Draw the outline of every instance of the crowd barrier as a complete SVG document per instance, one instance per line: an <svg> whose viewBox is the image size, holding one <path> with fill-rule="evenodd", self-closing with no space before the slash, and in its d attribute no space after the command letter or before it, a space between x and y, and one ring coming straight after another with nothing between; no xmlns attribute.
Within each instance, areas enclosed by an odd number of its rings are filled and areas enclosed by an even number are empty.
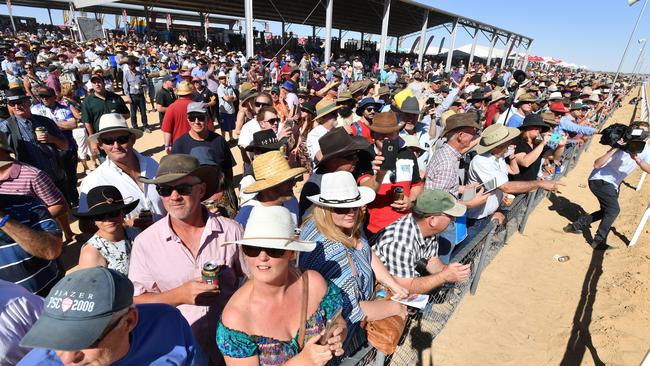
<svg viewBox="0 0 650 366"><path fill-rule="evenodd" d="M424 362L425 358L430 360L433 349L432 343L454 313L466 293L475 294L483 271L490 263L515 232L523 233L530 214L549 192L539 189L538 190L516 196L511 205L502 209L505 216L504 222L500 226L495 220L486 226L470 243L452 256L451 261L471 265L471 276L465 281L446 285L430 294L429 303L423 310L410 315L396 351L391 355L385 355L370 346L366 346L353 356L346 359L342 364L346 366L364 366L368 365L379 366L392 365L397 366L433 364ZM562 171L554 175L553 179L559 180L575 167L582 153L587 150L592 139L580 147L577 143L568 143L562 158ZM607 114L598 117L598 130L602 127L612 114L621 105L617 102Z"/></svg>

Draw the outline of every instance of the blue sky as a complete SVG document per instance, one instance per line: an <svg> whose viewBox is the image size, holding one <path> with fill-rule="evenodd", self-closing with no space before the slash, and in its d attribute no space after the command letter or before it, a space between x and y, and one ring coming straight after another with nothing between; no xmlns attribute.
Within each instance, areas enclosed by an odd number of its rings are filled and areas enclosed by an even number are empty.
<svg viewBox="0 0 650 366"><path fill-rule="evenodd" d="M576 0L549 0L543 1L524 0L514 1L492 0L420 0L421 3L487 23L534 38L531 54L543 56L552 56L575 64L588 66L594 70L615 71L635 21L643 4L643 0L629 7L626 0L602 0L598 1ZM640 38L647 38L650 42L650 9L646 9L623 66L624 73L631 71L637 59L640 47L636 41ZM34 9L14 6L14 15L35 16L39 22L50 23L46 9ZM427 34L437 36L432 44L438 46L441 38L446 37L445 48L449 44L449 34L444 30L440 29ZM468 33L460 29L456 43L457 47L471 42ZM290 30L300 35L311 35L311 28L292 24ZM62 24L62 12L54 9L52 15L55 24ZM403 40L402 47L409 49L415 37L411 37ZM271 23L271 32L277 35L280 31L279 23ZM0 14L9 14L3 0L0 6ZM480 35L479 44L489 45L488 39ZM644 72L650 71L650 56L645 63ZM350 32L343 37L359 37L358 33ZM111 26L114 21L114 16L105 17ZM256 23L256 28L262 28L262 24ZM323 35L325 31L319 29L319 35ZM377 41L379 37L374 35L373 40ZM650 54L649 46L646 54Z"/></svg>

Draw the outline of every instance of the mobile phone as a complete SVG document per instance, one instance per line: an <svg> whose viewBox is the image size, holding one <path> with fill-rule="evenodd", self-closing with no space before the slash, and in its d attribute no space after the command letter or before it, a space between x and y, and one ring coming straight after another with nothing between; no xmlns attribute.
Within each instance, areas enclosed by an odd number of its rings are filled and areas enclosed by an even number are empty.
<svg viewBox="0 0 650 366"><path fill-rule="evenodd" d="M497 178L493 178L488 181L481 184L484 188L484 193L489 193L493 191L497 188L496 179Z"/></svg>
<svg viewBox="0 0 650 366"><path fill-rule="evenodd" d="M398 144L398 140L394 140L384 139L382 147L382 155L384 159L380 168L381 170L388 171L395 171L396 167L397 156L399 148Z"/></svg>
<svg viewBox="0 0 650 366"><path fill-rule="evenodd" d="M556 132L551 135L550 143L557 143L561 142L562 138L562 135L559 133Z"/></svg>
<svg viewBox="0 0 650 366"><path fill-rule="evenodd" d="M324 335L318 341L320 345L326 345L328 340L332 335L337 326L342 315L342 308L338 309L331 318L327 320L325 328Z"/></svg>

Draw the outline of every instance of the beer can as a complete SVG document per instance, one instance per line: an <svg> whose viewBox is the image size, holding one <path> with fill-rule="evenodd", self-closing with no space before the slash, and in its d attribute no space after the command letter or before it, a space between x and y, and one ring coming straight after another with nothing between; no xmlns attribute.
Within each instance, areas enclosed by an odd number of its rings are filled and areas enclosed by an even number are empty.
<svg viewBox="0 0 650 366"><path fill-rule="evenodd" d="M43 127L36 127L34 130L35 134L37 138L40 136L44 135L46 133L46 129Z"/></svg>
<svg viewBox="0 0 650 366"><path fill-rule="evenodd" d="M219 285L219 275L221 271L222 267L215 261L209 261L204 263L201 273L203 282L209 284L214 284Z"/></svg>
<svg viewBox="0 0 650 366"><path fill-rule="evenodd" d="M403 187L398 187L400 186L393 188L393 201L403 200L404 198L404 191Z"/></svg>

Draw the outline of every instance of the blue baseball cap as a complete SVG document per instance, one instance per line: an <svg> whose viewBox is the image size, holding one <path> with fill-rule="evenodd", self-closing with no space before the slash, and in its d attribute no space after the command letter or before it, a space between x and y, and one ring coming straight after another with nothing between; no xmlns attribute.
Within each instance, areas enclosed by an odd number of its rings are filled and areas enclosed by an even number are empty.
<svg viewBox="0 0 650 366"><path fill-rule="evenodd" d="M175 77L169 74L167 74L163 76L162 79L163 82L170 80L174 80L175 78Z"/></svg>
<svg viewBox="0 0 650 366"><path fill-rule="evenodd" d="M100 338L111 320L114 313L127 308L133 304L134 287L130 280L124 275L114 270L102 267L95 267L76 271L64 277L54 286L44 302L43 312L38 320L24 337L20 344L25 347L42 348L57 350L74 351L86 349Z"/></svg>
<svg viewBox="0 0 650 366"><path fill-rule="evenodd" d="M290 92L294 92L295 90L295 86L293 82L291 81L286 81L282 84L282 88L283 88Z"/></svg>

